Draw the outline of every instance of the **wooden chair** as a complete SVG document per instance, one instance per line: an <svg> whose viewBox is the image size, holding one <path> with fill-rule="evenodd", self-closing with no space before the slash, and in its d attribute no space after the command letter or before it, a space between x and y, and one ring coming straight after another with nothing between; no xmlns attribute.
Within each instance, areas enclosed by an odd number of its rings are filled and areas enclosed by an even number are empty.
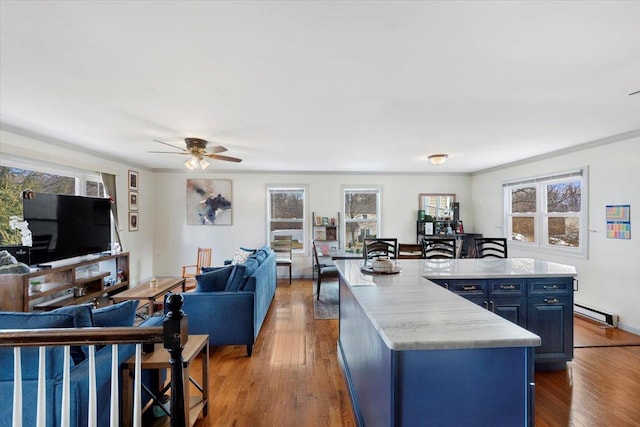
<svg viewBox="0 0 640 427"><path fill-rule="evenodd" d="M478 258L494 257L497 258L507 258L507 238L475 238L474 240L476 256Z"/></svg>
<svg viewBox="0 0 640 427"><path fill-rule="evenodd" d="M193 287L195 283L195 276L201 274L202 267L211 267L212 248L198 248L197 255L197 259L196 264L190 265L186 265L182 266L182 276L185 280L185 284L191 282L189 287Z"/></svg>
<svg viewBox="0 0 640 427"><path fill-rule="evenodd" d="M272 250L275 252L276 258L276 267L288 267L289 279L289 283L291 286L292 278L292 266L293 262L292 257L292 235L275 235L274 240L271 245Z"/></svg>
<svg viewBox="0 0 640 427"><path fill-rule="evenodd" d="M424 257L422 249L422 245L418 244L408 244L398 243L398 252L397 259L423 259Z"/></svg>
<svg viewBox="0 0 640 427"><path fill-rule="evenodd" d="M317 284L317 299L320 300L320 292L322 279L328 279L333 278L338 279L339 275L336 265L321 264L319 261L318 252L314 241L312 244L313 254L315 261L315 267L317 271L318 275Z"/></svg>
<svg viewBox="0 0 640 427"><path fill-rule="evenodd" d="M451 238L423 239L423 254L425 259L454 259L457 255L457 239L454 237Z"/></svg>
<svg viewBox="0 0 640 427"><path fill-rule="evenodd" d="M387 256L393 259L397 258L398 250L397 238L371 238L369 239L364 239L364 246L363 255L366 262L371 259L380 256Z"/></svg>

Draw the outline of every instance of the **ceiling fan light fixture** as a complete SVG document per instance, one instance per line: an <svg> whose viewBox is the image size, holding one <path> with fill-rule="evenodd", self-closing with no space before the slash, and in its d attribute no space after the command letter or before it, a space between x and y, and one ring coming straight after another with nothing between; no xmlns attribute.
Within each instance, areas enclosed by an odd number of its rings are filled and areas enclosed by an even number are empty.
<svg viewBox="0 0 640 427"><path fill-rule="evenodd" d="M189 169L192 170L198 167L198 160L195 156L193 157L192 157L183 164Z"/></svg>
<svg viewBox="0 0 640 427"><path fill-rule="evenodd" d="M436 165L440 165L444 163L447 159L448 158L448 154L435 154L428 156L428 158L432 164Z"/></svg>
<svg viewBox="0 0 640 427"><path fill-rule="evenodd" d="M199 161L199 164L202 170L204 170L209 166L209 162L208 162L203 158L202 157Z"/></svg>

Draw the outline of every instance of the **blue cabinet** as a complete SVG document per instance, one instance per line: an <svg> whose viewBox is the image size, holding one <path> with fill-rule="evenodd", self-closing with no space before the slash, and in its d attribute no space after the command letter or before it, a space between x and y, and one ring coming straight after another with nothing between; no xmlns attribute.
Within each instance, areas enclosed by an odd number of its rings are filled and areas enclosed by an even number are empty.
<svg viewBox="0 0 640 427"><path fill-rule="evenodd" d="M559 278L555 279L528 279L527 329L541 337L542 343L540 347L536 348L536 368L541 369L564 369L565 363L573 358L573 280L569 278Z"/></svg>
<svg viewBox="0 0 640 427"><path fill-rule="evenodd" d="M533 368L533 347L450 348L415 350L397 350L389 347L359 301L341 276L340 281L340 312L338 357L346 379L359 426L414 426L431 425L441 427L478 426L533 426L535 384ZM467 284L467 292L475 292L470 288Z"/></svg>
<svg viewBox="0 0 640 427"><path fill-rule="evenodd" d="M552 370L565 369L567 362L573 359L573 278L561 277L557 278L478 279L436 279L432 281L461 296L540 336L543 344L535 350L536 370Z"/></svg>
<svg viewBox="0 0 640 427"><path fill-rule="evenodd" d="M499 279L488 282L488 309L513 323L526 328L527 322L527 318L526 311L527 307L526 296L526 281L521 279Z"/></svg>

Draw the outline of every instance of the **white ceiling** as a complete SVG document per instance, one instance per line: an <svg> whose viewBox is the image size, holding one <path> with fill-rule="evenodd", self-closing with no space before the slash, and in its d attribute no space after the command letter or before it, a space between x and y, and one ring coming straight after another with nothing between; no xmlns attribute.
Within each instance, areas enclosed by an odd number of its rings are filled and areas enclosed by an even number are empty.
<svg viewBox="0 0 640 427"><path fill-rule="evenodd" d="M183 137L200 137L228 147L228 155L245 159L239 164L216 161L209 170L441 172L473 172L640 129L640 95L628 95L640 89L640 2L590 1L544 2L364 2L309 2L36 1L0 1L0 120L2 128L64 141L105 156L156 169L183 169L184 156L146 153L166 148L152 141L158 139L184 147ZM428 154L447 152L450 160L439 168L427 163Z"/></svg>

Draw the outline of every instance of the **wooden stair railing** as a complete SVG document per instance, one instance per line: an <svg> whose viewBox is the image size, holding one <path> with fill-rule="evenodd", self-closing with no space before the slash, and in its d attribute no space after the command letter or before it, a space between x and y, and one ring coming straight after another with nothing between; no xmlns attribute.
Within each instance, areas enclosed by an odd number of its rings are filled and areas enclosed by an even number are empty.
<svg viewBox="0 0 640 427"><path fill-rule="evenodd" d="M22 387L21 348L39 347L38 373L37 408L36 427L46 426L46 405L47 399L45 385L46 347L55 346L63 346L64 362L62 386L61 420L54 420L54 425L69 426L69 398L70 388L69 383L71 362L70 347L74 345L89 346L89 406L87 426L96 426L97 404L95 377L95 345L112 345L110 421L112 427L119 425L120 415L118 406L120 385L118 383L118 344L135 344L134 402L133 427L142 427L141 402L141 357L143 344L163 343L170 354L171 376L171 427L184 427L185 396L182 372L182 351L188 338L186 318L181 309L183 301L181 294L172 294L167 301L169 311L161 327L58 328L42 329L0 330L0 347L14 348L13 427L22 426Z"/></svg>

